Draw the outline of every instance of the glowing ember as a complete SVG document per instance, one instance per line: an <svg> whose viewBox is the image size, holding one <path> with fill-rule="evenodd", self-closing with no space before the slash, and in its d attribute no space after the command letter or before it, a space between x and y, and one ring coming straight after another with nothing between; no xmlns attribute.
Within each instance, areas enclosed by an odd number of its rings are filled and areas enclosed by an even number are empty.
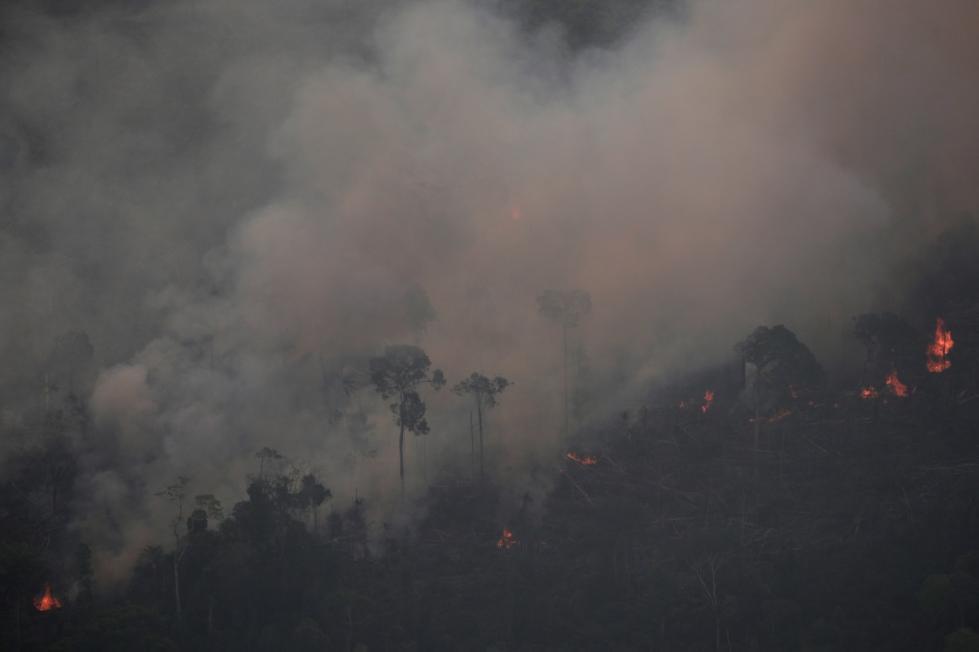
<svg viewBox="0 0 979 652"><path fill-rule="evenodd" d="M887 377L885 380L886 385L888 386L893 394L899 397L907 397L909 394L909 390L906 384L901 381L898 376L896 370L893 370Z"/></svg>
<svg viewBox="0 0 979 652"><path fill-rule="evenodd" d="M774 423L782 420L792 414L792 411L781 407L772 417L765 417L761 416L757 418L752 417L748 420L752 423L756 422L763 422Z"/></svg>
<svg viewBox="0 0 979 652"><path fill-rule="evenodd" d="M591 466L597 464L598 460L596 457L589 455L579 455L574 452L566 452L566 458L579 464L585 466Z"/></svg>
<svg viewBox="0 0 979 652"><path fill-rule="evenodd" d="M515 221L522 219L523 215L521 210L518 206L514 206L511 210L511 219Z"/></svg>
<svg viewBox="0 0 979 652"><path fill-rule="evenodd" d="M877 398L879 394L877 390L873 387L865 387L861 389L859 394L861 399L865 400Z"/></svg>
<svg viewBox="0 0 979 652"><path fill-rule="evenodd" d="M792 414L790 410L784 408L777 411L777 413L767 420L771 423L778 422Z"/></svg>
<svg viewBox="0 0 979 652"><path fill-rule="evenodd" d="M50 585L46 583L43 595L34 598L33 604L38 611L48 611L61 608L61 603L57 598L52 595Z"/></svg>
<svg viewBox="0 0 979 652"><path fill-rule="evenodd" d="M714 400L714 392L709 389L705 391L704 398L704 403L700 407L701 412L706 414L710 408Z"/></svg>
<svg viewBox="0 0 979 652"><path fill-rule="evenodd" d="M501 536L496 544L497 548L506 550L509 549L518 543L512 532L508 529L504 528Z"/></svg>
<svg viewBox="0 0 979 652"><path fill-rule="evenodd" d="M927 370L933 373L940 373L946 370L951 366L951 362L947 358L948 354L954 345L951 332L945 328L944 320L939 317L936 321L936 327L933 341L929 345L927 351Z"/></svg>

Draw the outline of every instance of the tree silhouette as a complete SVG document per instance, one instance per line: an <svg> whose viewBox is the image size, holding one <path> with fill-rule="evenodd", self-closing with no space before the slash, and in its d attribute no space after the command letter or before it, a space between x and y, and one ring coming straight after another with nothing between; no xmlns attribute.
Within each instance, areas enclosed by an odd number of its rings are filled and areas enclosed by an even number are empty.
<svg viewBox="0 0 979 652"><path fill-rule="evenodd" d="M443 372L438 369L430 372L431 361L421 348L411 345L395 345L386 347L384 354L371 359L369 363L371 381L376 391L384 400L395 396L398 400L390 405L395 422L399 427L399 469L402 492L404 492L404 436L406 431L419 435L425 434L430 430L426 417L426 406L418 393L418 388L424 384L429 384L438 391L445 383Z"/></svg>
<svg viewBox="0 0 979 652"><path fill-rule="evenodd" d="M562 365L563 387L563 420L565 437L569 432L568 418L569 404L568 370L568 329L577 327L583 317L591 312L591 300L589 294L581 290L560 291L556 290L545 290L537 299L539 310L546 318L559 324L562 330Z"/></svg>
<svg viewBox="0 0 979 652"><path fill-rule="evenodd" d="M812 352L784 325L777 325L772 327L760 326L734 348L742 355L744 363L753 365L755 372L752 384L752 392L754 412L754 440L756 455L759 447L760 433L760 415L762 404L776 403L791 393L793 387L813 385L822 379L823 371Z"/></svg>
<svg viewBox="0 0 979 652"><path fill-rule="evenodd" d="M180 621L182 610L180 583L180 564L187 549L185 537L181 535L180 528L183 518L184 504L189 478L182 476L178 476L175 483L170 485L155 494L164 498L173 504L177 511L171 522L171 529L174 540L173 567L175 607L176 620Z"/></svg>
<svg viewBox="0 0 979 652"><path fill-rule="evenodd" d="M265 462L268 458L274 461L282 460L283 456L277 451L269 447L264 447L257 452L255 456L260 459L260 470L259 477L260 479L264 477L264 468Z"/></svg>
<svg viewBox="0 0 979 652"><path fill-rule="evenodd" d="M512 383L501 375L491 379L474 371L470 377L456 384L453 388L453 392L460 396L472 396L475 404L478 420L480 460L480 478L484 477L484 448L483 425L483 409L495 407L498 402L498 396Z"/></svg>

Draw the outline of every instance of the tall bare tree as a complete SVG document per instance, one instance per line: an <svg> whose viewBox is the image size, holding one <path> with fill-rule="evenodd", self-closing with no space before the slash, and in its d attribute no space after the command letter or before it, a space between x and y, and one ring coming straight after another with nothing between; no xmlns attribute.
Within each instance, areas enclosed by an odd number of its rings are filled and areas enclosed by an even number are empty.
<svg viewBox="0 0 979 652"><path fill-rule="evenodd" d="M562 366L563 388L563 420L565 437L569 434L568 414L569 410L568 355L568 330L577 327L583 317L590 313L592 304L589 293L576 289L567 291L553 290L545 290L537 299L539 310L546 318L560 325L562 332Z"/></svg>
<svg viewBox="0 0 979 652"><path fill-rule="evenodd" d="M498 396L512 383L501 375L491 379L477 372L473 372L470 377L456 384L453 388L453 392L461 396L469 396L473 398L477 414L479 439L480 463L480 478L484 477L484 441L483 412L484 408L491 408L496 406L498 402Z"/></svg>
<svg viewBox="0 0 979 652"><path fill-rule="evenodd" d="M429 432L429 426L426 417L426 406L417 392L421 385L428 384L438 391L445 383L444 373L438 369L430 371L431 361L421 348L411 345L395 345L386 347L384 354L371 359L369 364L371 381L377 393L385 399L396 397L397 401L389 405L396 423L399 427L399 469L402 492L404 494L404 436L406 431L420 436Z"/></svg>

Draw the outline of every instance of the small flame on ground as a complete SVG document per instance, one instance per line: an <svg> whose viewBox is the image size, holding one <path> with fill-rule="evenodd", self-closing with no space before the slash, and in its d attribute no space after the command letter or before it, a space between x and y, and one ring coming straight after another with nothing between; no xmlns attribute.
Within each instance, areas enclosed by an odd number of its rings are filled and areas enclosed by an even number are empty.
<svg viewBox="0 0 979 652"><path fill-rule="evenodd" d="M879 395L877 390L873 387L865 387L861 389L859 394L861 399L865 400L877 398Z"/></svg>
<svg viewBox="0 0 979 652"><path fill-rule="evenodd" d="M598 460L595 456L587 455L579 455L574 452L566 452L566 458L579 464L585 466L591 466L597 464Z"/></svg>
<svg viewBox="0 0 979 652"><path fill-rule="evenodd" d="M767 417L761 416L757 418L753 417L749 419L749 423L762 422L774 423L784 419L792 414L792 411L785 408L780 408L773 416Z"/></svg>
<svg viewBox="0 0 979 652"><path fill-rule="evenodd" d="M45 587L43 595L34 598L33 604L38 611L48 611L61 608L61 602L51 594L51 588L49 584L45 584Z"/></svg>
<svg viewBox="0 0 979 652"><path fill-rule="evenodd" d="M501 536L496 544L497 548L507 550L518 543L511 530L504 528Z"/></svg>
<svg viewBox="0 0 979 652"><path fill-rule="evenodd" d="M701 412L706 414L710 408L714 400L714 392L709 389L704 392L704 403L700 407Z"/></svg>
<svg viewBox="0 0 979 652"><path fill-rule="evenodd" d="M769 418L767 422L774 423L780 421L792 414L790 410L784 408L777 411L776 414Z"/></svg>
<svg viewBox="0 0 979 652"><path fill-rule="evenodd" d="M779 421L791 415L792 411L785 409L781 409L769 420L773 422Z"/></svg>
<svg viewBox="0 0 979 652"><path fill-rule="evenodd" d="M933 373L940 373L946 370L951 366L951 362L947 358L948 354L954 345L951 332L945 328L945 324L943 318L936 318L936 325L934 339L929 345L927 351L927 370Z"/></svg>
<svg viewBox="0 0 979 652"><path fill-rule="evenodd" d="M899 378L896 370L894 370L885 378L885 383L890 389L893 394L899 397L907 397L909 394L908 386L902 382Z"/></svg>

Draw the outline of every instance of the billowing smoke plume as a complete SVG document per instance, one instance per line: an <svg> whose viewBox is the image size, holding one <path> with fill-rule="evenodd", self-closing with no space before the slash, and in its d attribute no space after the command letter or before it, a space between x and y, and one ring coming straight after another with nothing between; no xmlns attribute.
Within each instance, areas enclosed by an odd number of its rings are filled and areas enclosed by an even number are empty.
<svg viewBox="0 0 979 652"><path fill-rule="evenodd" d="M390 343L418 343L453 382L475 370L515 382L490 416L494 469L521 491L533 490L530 468L553 465L560 436L560 334L538 311L535 298L543 289L581 288L591 295L594 309L573 332L573 351L586 351L592 418L634 396L653 378L725 357L734 341L758 323L787 323L825 357L836 351L851 315L894 295L887 274L894 261L953 214L979 209L978 6L965 0L928 5L910 0L693 2L664 17L654 12L608 47L569 49L554 25L527 31L515 17L473 2L259 2L187 0L138 10L112 3L103 10L42 16L23 8L8 10L3 46L1 267L4 418L8 447L24 443L53 392L82 392L94 419L76 443L84 451L78 528L98 545L103 573L118 573L167 526L169 505L152 495L179 475L191 476L194 491L235 500L265 445L321 475L339 505L363 496L377 520L398 518L397 449L390 412L365 384L365 360ZM409 489L416 493L445 469L469 464L468 404L446 391L428 395L433 434L409 443ZM57 344L69 330L87 334L93 353L76 355ZM72 388L54 369L68 356Z"/></svg>

